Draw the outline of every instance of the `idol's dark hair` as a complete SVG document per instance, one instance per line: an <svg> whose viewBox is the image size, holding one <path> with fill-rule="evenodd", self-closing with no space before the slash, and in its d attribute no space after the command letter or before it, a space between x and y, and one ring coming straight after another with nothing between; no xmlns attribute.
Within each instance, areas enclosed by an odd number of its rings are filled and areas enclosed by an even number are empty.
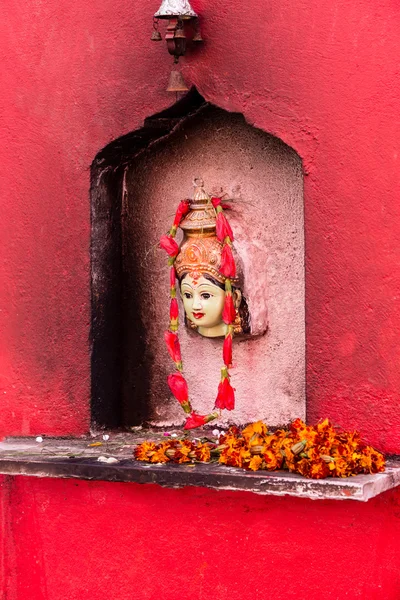
<svg viewBox="0 0 400 600"><path fill-rule="evenodd" d="M241 298L241 302L238 310L241 321L242 330L244 334L250 334L250 316L248 306L246 299L242 294ZM204 273L203 277L221 289L225 291L225 285L208 274ZM183 272L178 280L181 285L188 272ZM232 286L232 292L237 290L241 291L239 287Z"/></svg>

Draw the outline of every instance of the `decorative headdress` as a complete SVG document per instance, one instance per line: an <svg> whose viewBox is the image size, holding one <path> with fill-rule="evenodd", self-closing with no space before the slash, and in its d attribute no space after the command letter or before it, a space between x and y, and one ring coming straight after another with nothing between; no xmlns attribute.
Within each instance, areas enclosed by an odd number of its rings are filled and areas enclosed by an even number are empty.
<svg viewBox="0 0 400 600"><path fill-rule="evenodd" d="M189 273L195 280L200 278L202 274L207 274L220 283L225 283L226 277L220 272L224 245L217 237L216 230L217 225L216 218L216 211L209 196L203 189L201 180L196 180L197 185L190 206L189 211L179 225L185 235L185 239L175 260L175 269L179 279L185 274ZM237 284L238 279L236 276L231 278L233 285Z"/></svg>

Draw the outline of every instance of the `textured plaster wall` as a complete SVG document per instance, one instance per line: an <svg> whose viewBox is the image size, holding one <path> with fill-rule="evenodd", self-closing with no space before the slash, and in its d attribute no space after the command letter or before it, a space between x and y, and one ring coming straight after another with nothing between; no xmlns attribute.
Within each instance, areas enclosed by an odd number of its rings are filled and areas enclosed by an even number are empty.
<svg viewBox="0 0 400 600"><path fill-rule="evenodd" d="M400 137L398 55L400 28L397 6L390 0L367 2L363 0L252 2L193 0L193 6L202 15L205 44L186 58L185 77L208 100L225 109L242 112L250 123L282 139L301 156L305 172L307 410L310 421L325 415L347 427L359 427L370 441L389 451L400 451L400 429L398 418L400 379L400 304L399 300L400 228L398 141ZM89 428L90 378L89 307L89 165L99 150L112 140L139 127L145 117L167 106L172 98L165 91L171 62L164 45L150 43L151 16L159 2L118 0L59 1L7 3L2 7L0 46L2 59L0 172L2 197L0 285L1 369L1 433L82 433Z"/></svg>
<svg viewBox="0 0 400 600"><path fill-rule="evenodd" d="M128 170L125 181L127 194L124 209L124 276L126 280L124 299L124 403L127 414L134 401L139 378L147 378L150 421L160 426L184 422L182 410L169 391L165 377L174 369L165 347L163 334L169 323L169 276L164 252L157 250L158 239L169 228L180 199L193 196L193 178L201 175L209 191L223 189L234 201L229 217L235 236L235 245L244 281L242 290L249 306L253 336L248 340L235 338L232 384L236 389L236 409L217 422L244 423L261 418L274 425L285 423L297 416L305 417L305 352L303 184L300 160L294 152L277 139L247 125L242 117L210 107L185 124L166 141L160 142L135 160ZM208 414L214 407L222 362L222 338L209 340L181 326L180 335L185 371L193 405L200 414ZM137 320L146 336L137 339ZM144 363L138 358L144 352L152 357Z"/></svg>

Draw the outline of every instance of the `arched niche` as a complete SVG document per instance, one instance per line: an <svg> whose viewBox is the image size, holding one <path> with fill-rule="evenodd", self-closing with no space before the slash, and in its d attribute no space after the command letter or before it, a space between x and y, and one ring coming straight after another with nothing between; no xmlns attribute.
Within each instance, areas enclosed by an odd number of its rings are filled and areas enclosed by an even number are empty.
<svg viewBox="0 0 400 600"><path fill-rule="evenodd" d="M298 155L278 139L248 124L241 114L229 113L208 103L193 89L188 95L169 109L146 120L143 128L110 144L95 159L92 168L92 411L94 426L125 427L146 424L161 426L180 425L183 421L182 411L169 392L165 379L173 367L164 346L163 333L168 323L168 277L165 255L157 249L159 237L169 228L177 202L191 195L193 178L201 175L209 191L221 189L234 201L230 219L236 235L235 246L243 264L246 296L251 314L252 335L235 343L232 383L236 389L237 408L222 419L240 424L261 418L273 426L305 414L304 234L302 166ZM181 326L180 338L191 399L197 412L205 414L213 408L219 379L222 340L203 338Z"/></svg>

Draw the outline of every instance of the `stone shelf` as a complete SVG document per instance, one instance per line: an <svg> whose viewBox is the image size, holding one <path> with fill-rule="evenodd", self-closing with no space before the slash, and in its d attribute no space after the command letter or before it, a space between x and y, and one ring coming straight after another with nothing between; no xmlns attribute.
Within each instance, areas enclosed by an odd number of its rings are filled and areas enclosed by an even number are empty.
<svg viewBox="0 0 400 600"><path fill-rule="evenodd" d="M214 463L189 465L167 464L151 464L135 461L132 457L133 447L145 439L161 440L166 439L161 432L124 433L111 434L108 442L103 442L101 436L76 439L45 438L42 443L35 442L35 438L9 438L0 443L0 474L14 476L18 475L122 482L151 483L174 488L189 486L205 487L215 489L248 491L259 494L282 496L286 495L314 499L350 500L367 501L385 491L400 485L400 459L389 459L385 473L373 475L360 475L346 479L332 478L321 480L312 480L284 471L271 472L261 471L255 473ZM98 461L100 456L117 458L118 462L110 464ZM103 445L92 446L97 442Z"/></svg>

